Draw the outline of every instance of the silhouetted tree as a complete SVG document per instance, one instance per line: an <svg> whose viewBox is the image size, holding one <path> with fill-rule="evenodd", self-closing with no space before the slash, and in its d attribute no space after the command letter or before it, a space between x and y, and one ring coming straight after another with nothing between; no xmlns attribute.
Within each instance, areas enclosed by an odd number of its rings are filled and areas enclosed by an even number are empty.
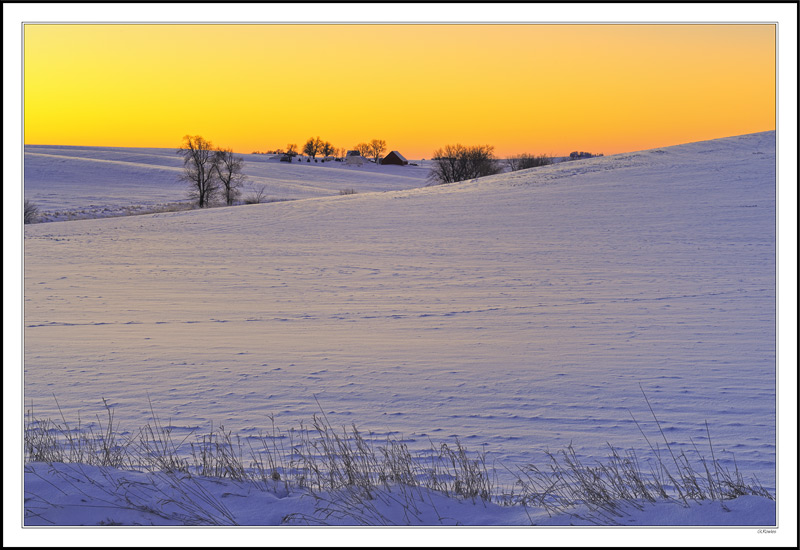
<svg viewBox="0 0 800 550"><path fill-rule="evenodd" d="M336 148L332 146L332 145L329 141L325 141L322 145L320 151L323 156L327 157L335 154Z"/></svg>
<svg viewBox="0 0 800 550"><path fill-rule="evenodd" d="M386 149L386 140L372 139L369 145L369 153L375 160L376 164L377 164L382 154Z"/></svg>
<svg viewBox="0 0 800 550"><path fill-rule="evenodd" d="M583 151L572 151L569 156L570 160L576 160L595 157L596 156L601 156L603 155L593 155L592 153Z"/></svg>
<svg viewBox="0 0 800 550"><path fill-rule="evenodd" d="M241 188L246 178L242 171L245 160L241 157L236 157L231 149L218 149L215 154L217 158L215 163L218 179L222 186L221 190L227 205L232 205L239 196L241 192Z"/></svg>
<svg viewBox="0 0 800 550"><path fill-rule="evenodd" d="M368 157L371 149L369 144L365 143L358 143L354 148L354 150L358 151L361 156L364 157Z"/></svg>
<svg viewBox="0 0 800 550"><path fill-rule="evenodd" d="M316 156L321 150L323 144L319 137L313 138L312 136L305 144L302 152L312 158L315 158Z"/></svg>
<svg viewBox="0 0 800 550"><path fill-rule="evenodd" d="M464 146L457 144L455 145L448 145L435 151L432 160L432 166L428 178L432 185L451 183L500 173L503 169L493 154L494 147L489 145L475 146Z"/></svg>
<svg viewBox="0 0 800 550"><path fill-rule="evenodd" d="M511 171L515 171L525 169L541 166L549 165L553 163L552 157L543 154L538 156L525 153L517 155L513 155L507 159L507 163Z"/></svg>
<svg viewBox="0 0 800 550"><path fill-rule="evenodd" d="M200 208L208 206L217 192L216 169L217 157L210 142L198 135L194 136L186 135L183 139L183 144L175 153L182 155L184 160L184 173L178 178L189 183L189 197L196 200Z"/></svg>

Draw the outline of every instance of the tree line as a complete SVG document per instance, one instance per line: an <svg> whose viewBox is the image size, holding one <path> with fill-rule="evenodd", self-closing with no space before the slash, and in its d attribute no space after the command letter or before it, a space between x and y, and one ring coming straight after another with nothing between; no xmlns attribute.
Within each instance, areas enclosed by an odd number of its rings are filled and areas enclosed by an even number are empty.
<svg viewBox="0 0 800 550"><path fill-rule="evenodd" d="M322 141L318 135L316 138L312 137L308 139L303 147L302 153L313 159L319 154L325 157L332 156L339 158L345 158L348 149L334 147L327 141ZM360 143L354 146L352 150L358 151L361 156L373 158L377 164L381 156L386 150L386 141L381 139L372 139L369 143ZM287 153L293 150L294 144L287 145Z"/></svg>
<svg viewBox="0 0 800 550"><path fill-rule="evenodd" d="M502 173L505 168L502 162L494 155L494 147L489 145L464 146L460 144L446 146L435 151L432 160L432 166L428 178L431 185L451 183ZM505 165L512 171L525 169L552 164L554 160L550 155L535 155L524 153L511 156L506 160Z"/></svg>
<svg viewBox="0 0 800 550"><path fill-rule="evenodd" d="M177 152L184 157L184 173L179 177L190 184L190 197L196 200L199 207L208 206L220 194L229 206L234 203L246 178L242 172L244 161L242 157L235 157L231 149L213 148L212 144L200 136L187 135ZM502 173L506 166L494 155L494 147L490 145L467 146L456 144L445 146L436 150L432 158L432 164L428 177L430 185L452 183ZM553 164L554 160L551 156L524 153L508 157L505 164L512 171ZM316 159L317 155L329 156L346 154L345 149L338 149L318 136L309 138L301 151L310 158ZM361 156L373 158L377 163L386 149L386 140L374 139L367 143L359 143L354 148ZM297 156L297 145L290 143L282 154ZM571 158L585 158L586 153L581 152L580 156L573 154Z"/></svg>
<svg viewBox="0 0 800 550"><path fill-rule="evenodd" d="M504 172L504 165L494 154L494 147L489 145L466 146L456 144L437 149L432 158L432 166L428 179L431 185L451 183L473 179ZM526 153L509 156L504 163L510 171L520 170L549 165L555 162L554 157L545 154L537 155ZM565 160L576 160L603 156L603 154L594 154L582 151L574 151Z"/></svg>
<svg viewBox="0 0 800 550"><path fill-rule="evenodd" d="M246 177L243 172L244 158L235 156L231 148L215 148L212 143L199 135L185 135L176 153L182 156L184 168L179 178L189 185L189 196L201 208L209 206L219 198L227 205L233 205L240 196ZM435 151L432 160L432 166L428 178L431 185L450 183L501 173L505 169L494 153L494 147L489 145L467 146L457 144L446 146ZM315 160L317 155L345 157L347 149L334 147L330 142L321 140L319 136L307 139L302 152ZM508 168L513 171L551 164L553 160L551 156L523 154L510 156L506 161ZM361 156L372 158L377 163L387 148L385 140L373 139L353 147ZM38 207L26 199L24 206L24 223L35 223L38 213ZM294 156L298 154L297 144L289 143L285 151L278 149L274 153ZM570 159L586 158L596 156L585 152L572 152ZM264 190L263 186L252 199L245 202L262 202Z"/></svg>
<svg viewBox="0 0 800 550"><path fill-rule="evenodd" d="M222 199L226 205L232 205L240 196L246 177L243 172L244 158L236 156L230 148L215 148L212 143L199 135L186 135L176 153L183 157L184 170L179 179L189 184L189 197L201 208L209 206L218 199ZM343 148L338 149L318 136L309 138L303 147L302 152L315 160L318 154L326 157L339 154L343 158L348 150ZM386 140L374 139L367 143L360 143L353 148L363 156L370 156L377 162L386 150ZM276 153L294 156L298 155L297 144L289 143L284 151L278 150Z"/></svg>
<svg viewBox="0 0 800 550"><path fill-rule="evenodd" d="M581 151L572 151L569 156L569 160L576 160L590 158L598 157L602 157L604 153L597 154L593 154L589 152Z"/></svg>
<svg viewBox="0 0 800 550"><path fill-rule="evenodd" d="M345 158L348 149L343 147L339 148L334 146L328 141L323 141L319 136L315 137L311 136L305 143L301 149L298 149L298 145L294 143L288 143L285 149L280 148L264 152L254 150L253 154L279 154L294 157L301 153L315 160L318 155L325 157ZM377 164L383 154L387 149L386 141L381 139L373 139L368 142L363 142L356 145L350 150L357 150L361 156L374 159Z"/></svg>

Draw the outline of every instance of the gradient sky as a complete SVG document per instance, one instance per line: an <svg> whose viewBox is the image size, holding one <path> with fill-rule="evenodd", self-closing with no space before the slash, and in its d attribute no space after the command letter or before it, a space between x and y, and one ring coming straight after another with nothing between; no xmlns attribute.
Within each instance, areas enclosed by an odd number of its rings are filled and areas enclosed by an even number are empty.
<svg viewBox="0 0 800 550"><path fill-rule="evenodd" d="M178 147L184 134L199 134L216 144L243 153L302 144L312 135L344 148L377 137L409 158L430 158L435 149L449 143L493 145L499 157L522 152L564 155L576 150L610 154L775 129L775 25L473 25L288 25L29 25L24 26L25 144L43 144L145 147Z"/></svg>

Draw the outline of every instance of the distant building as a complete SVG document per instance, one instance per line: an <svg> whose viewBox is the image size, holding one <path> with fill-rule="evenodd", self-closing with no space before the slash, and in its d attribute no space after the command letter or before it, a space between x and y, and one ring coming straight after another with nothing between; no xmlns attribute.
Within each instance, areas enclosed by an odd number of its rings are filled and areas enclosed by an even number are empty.
<svg viewBox="0 0 800 550"><path fill-rule="evenodd" d="M349 165L356 165L360 166L364 163L366 159L356 150L348 150L345 159L345 163Z"/></svg>
<svg viewBox="0 0 800 550"><path fill-rule="evenodd" d="M384 157L381 162L382 165L408 165L407 159L401 154L397 151L392 151Z"/></svg>

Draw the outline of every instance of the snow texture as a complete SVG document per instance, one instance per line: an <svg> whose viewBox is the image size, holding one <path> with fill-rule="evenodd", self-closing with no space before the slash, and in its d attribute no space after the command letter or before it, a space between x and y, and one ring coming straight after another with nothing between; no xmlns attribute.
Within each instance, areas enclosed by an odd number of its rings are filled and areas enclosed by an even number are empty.
<svg viewBox="0 0 800 550"><path fill-rule="evenodd" d="M595 513L584 505L577 506L568 513L553 516L541 508L502 505L476 500L448 498L437 492L426 490L413 491L413 499L398 487L376 491L368 508L341 509L345 512L328 514L342 496L336 493L315 495L277 483L266 487L244 482L177 474L134 472L80 464L54 464L34 463L26 466L25 472L27 509L26 525L49 526L139 525L144 526L259 526L274 525L313 526L324 525L357 526L597 526ZM692 526L705 525L728 526L768 526L774 524L775 502L762 497L742 496L732 500L696 502L687 507L676 501L634 503L622 507L613 518L617 525L654 526Z"/></svg>
<svg viewBox="0 0 800 550"><path fill-rule="evenodd" d="M53 394L67 419L91 423L107 398L124 430L135 430L151 420L150 406L180 434L220 425L246 437L268 428L270 414L283 429L295 427L323 409L334 427L353 424L376 439L403 438L413 450L457 438L469 448L487 452L487 462L513 467L529 463L545 464L544 454L570 445L585 459L605 457L608 444L651 455L636 421L654 442L660 437L642 393L644 389L673 446L691 452L690 441L708 449L707 420L717 458L776 490L776 184L774 131L666 148L563 163L442 186L424 187L428 167L286 163L246 155L246 173L273 197L305 200L146 215L26 225L24 243L24 403L39 418L61 418ZM181 160L170 150L25 146L25 195L57 220L56 212L119 211L127 206L183 201L186 188L175 182ZM31 464L25 475L25 489L42 497L41 524L165 523L156 516L124 507L88 508L62 480L75 465ZM775 504L764 498L742 497L721 508L717 502L688 510L667 503L630 512L635 525L773 525ZM239 524L272 525L289 513L310 510L304 496L200 479L195 482L216 494ZM425 497L454 525L532 524L571 522L535 511L443 500L434 494ZM95 470L99 486L80 486L85 499L116 499L110 479L154 488L141 499L155 498L166 482L150 474ZM425 512L420 523L439 524L436 514ZM342 188L354 188L358 194L337 196Z"/></svg>

